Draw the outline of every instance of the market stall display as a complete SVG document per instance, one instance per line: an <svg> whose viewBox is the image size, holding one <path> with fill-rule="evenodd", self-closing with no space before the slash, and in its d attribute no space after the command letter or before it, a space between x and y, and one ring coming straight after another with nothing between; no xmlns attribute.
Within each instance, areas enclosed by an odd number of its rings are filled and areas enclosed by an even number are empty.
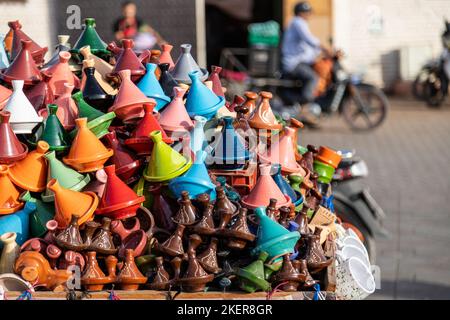
<svg viewBox="0 0 450 320"><path fill-rule="evenodd" d="M61 37L55 52L45 65L41 59L46 48L37 47L29 38L14 40L14 58L0 71L5 107L0 113L0 234L3 248L0 263L0 287L12 297L15 290L28 290L36 297L61 297L59 292L74 290L68 284L73 275L69 269L79 268L81 288L75 290L100 291L119 288L118 295L129 297L128 291L150 298L162 298L153 290L201 294L207 297L222 291L223 297L242 296L262 297L256 292L263 291L269 299L290 292L298 299L319 292L328 299L363 299L375 291L375 284L366 250L358 237L340 225L328 200L332 194L330 180L341 159L339 153L325 146L304 148L298 144L298 133L304 125L297 120L279 121L270 107L271 92L246 92L227 102L220 79L221 67L211 66L211 74L199 67L191 55L189 43L181 46L182 53L174 64L170 53L172 46L165 44L160 52L145 51L138 56L133 50L133 41L126 39L119 48L114 42L107 46L96 32L94 18L87 18L85 27L72 50L67 37ZM21 24L17 21L10 24L15 37L22 37Z"/></svg>

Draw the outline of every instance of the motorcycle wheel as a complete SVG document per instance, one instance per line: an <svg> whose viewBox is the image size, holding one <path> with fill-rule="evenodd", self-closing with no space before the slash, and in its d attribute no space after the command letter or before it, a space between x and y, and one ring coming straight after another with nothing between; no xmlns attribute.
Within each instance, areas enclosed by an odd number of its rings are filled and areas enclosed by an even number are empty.
<svg viewBox="0 0 450 320"><path fill-rule="evenodd" d="M358 84L351 87L355 92L349 95L343 102L341 111L345 120L353 130L361 131L374 129L383 123L387 116L389 103L385 94L379 89L374 86L367 84Z"/></svg>
<svg viewBox="0 0 450 320"><path fill-rule="evenodd" d="M357 217L357 214L349 207L343 203L337 200L336 199L334 205L337 217L341 220L342 226L346 229L351 228L358 236L363 243L367 250L371 264L375 264L376 258L376 243L374 237Z"/></svg>
<svg viewBox="0 0 450 320"><path fill-rule="evenodd" d="M425 100L425 86L427 82L429 76L430 70L426 69L422 69L417 76L412 84L412 93L415 98L419 100Z"/></svg>
<svg viewBox="0 0 450 320"><path fill-rule="evenodd" d="M431 73L424 85L424 98L428 106L435 108L439 108L442 104L445 99L446 95L445 90L446 81L443 77L435 73Z"/></svg>

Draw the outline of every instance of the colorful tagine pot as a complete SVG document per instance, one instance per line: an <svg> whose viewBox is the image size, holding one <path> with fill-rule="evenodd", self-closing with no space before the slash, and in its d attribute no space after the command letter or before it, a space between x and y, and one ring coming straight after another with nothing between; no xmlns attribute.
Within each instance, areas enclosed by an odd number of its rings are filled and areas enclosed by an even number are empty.
<svg viewBox="0 0 450 320"><path fill-rule="evenodd" d="M300 237L300 233L296 231L291 232L267 216L265 211L265 207L260 207L255 209L255 213L259 219L259 228L257 238L257 246L253 249L253 253L257 254L264 251L268 253L270 261L272 261L286 254L290 254L294 252L294 246Z"/></svg>
<svg viewBox="0 0 450 320"><path fill-rule="evenodd" d="M9 67L5 69L0 71L0 78L6 82L9 83L14 80L23 80L26 85L31 85L36 84L42 80L42 76L33 59L30 50L32 43L32 41L22 40L22 48L17 56L9 66Z"/></svg>
<svg viewBox="0 0 450 320"><path fill-rule="evenodd" d="M30 152L24 159L17 162L9 169L9 176L14 183L16 185L25 190L33 192L40 192L44 191L46 187L47 171L47 163L45 159L45 154L49 149L49 144L44 141L38 141L36 150Z"/></svg>
<svg viewBox="0 0 450 320"><path fill-rule="evenodd" d="M134 121L138 118L142 117L144 113L143 108L143 103L149 103L154 102L154 100L146 97L144 93L142 93L138 87L134 84L130 78L131 74L130 70L123 70L118 72L121 79L121 84L118 93L115 98L114 103L108 110L109 112L114 111L117 117L123 121L126 122Z"/></svg>
<svg viewBox="0 0 450 320"><path fill-rule="evenodd" d="M205 81L208 76L208 71L205 69L201 69L193 58L190 52L192 47L190 44L183 44L179 47L181 47L181 53L176 62L174 67L171 72L174 79L179 82L190 85L193 79L188 75L193 72L198 72L198 76L200 81Z"/></svg>
<svg viewBox="0 0 450 320"><path fill-rule="evenodd" d="M218 142L214 145L211 154L211 159L214 167L224 169L238 169L244 167L249 159L251 158L251 153L245 148L245 142L240 135L237 134L233 126L233 117L222 117L223 124L222 131L218 138Z"/></svg>
<svg viewBox="0 0 450 320"><path fill-rule="evenodd" d="M53 104L49 104L47 107L47 118L45 119L43 127L37 130L36 135L35 133L36 140L43 140L49 144L49 150L54 151L60 152L64 151L68 149L70 145L70 139L66 131L60 121L57 115L59 109L57 105ZM36 141L29 141L30 144L34 145Z"/></svg>
<svg viewBox="0 0 450 320"><path fill-rule="evenodd" d="M0 234L3 234L7 232L13 232L17 234L16 242L21 246L25 241L29 239L30 220L30 216L36 209L36 204L32 202L26 202L22 209L12 214L0 215ZM0 165L0 175L2 169Z"/></svg>
<svg viewBox="0 0 450 320"><path fill-rule="evenodd" d="M180 135L193 129L194 125L187 112L184 104L183 100L186 90L179 87L173 87L173 94L174 98L165 108L160 115L159 122L161 126L169 136L176 135Z"/></svg>
<svg viewBox="0 0 450 320"><path fill-rule="evenodd" d="M161 127L156 116L153 111L156 104L152 101L144 104L144 117L139 121L137 126L133 132L131 133L131 137L125 140L124 143L127 147L135 151L138 156L150 155L153 147L153 143L149 136L152 132L156 131L160 131L163 141L170 144L174 141L167 136L165 132Z"/></svg>
<svg viewBox="0 0 450 320"><path fill-rule="evenodd" d="M55 151L44 154L48 164L47 183L51 181L52 179L56 179L63 188L69 189L73 191L80 191L89 183L90 179L90 175L83 175L68 167L56 158L56 154ZM41 196L44 202L52 202L54 199L53 191L52 193L48 188Z"/></svg>
<svg viewBox="0 0 450 320"><path fill-rule="evenodd" d="M38 111L44 108L49 104L53 103L55 99L54 95L49 85L49 82L52 76L52 75L44 71L41 73L42 77L42 81L37 84L30 87L23 89L26 96L37 112ZM0 110L1 108L1 98L0 99ZM0 95L1 96L1 92Z"/></svg>
<svg viewBox="0 0 450 320"><path fill-rule="evenodd" d="M112 105L114 100L114 96L108 93L102 86L98 81L96 77L96 71L94 67L84 67L82 73L83 71L83 79L81 91L82 93L82 97L85 101L85 102L99 110L106 111ZM85 59L83 63L83 67L84 66L89 64Z"/></svg>
<svg viewBox="0 0 450 320"><path fill-rule="evenodd" d="M243 268L238 268L237 275L240 281L240 288L248 293L252 293L258 290L267 291L270 289L270 283L265 280L264 267L264 263L269 256L267 252L261 252L257 260L253 262L249 265Z"/></svg>
<svg viewBox="0 0 450 320"><path fill-rule="evenodd" d="M113 150L105 147L94 134L87 127L87 118L80 118L75 120L78 130L77 134L73 142L68 155L62 159L64 162L75 169L80 172L91 172L103 168L104 163L113 155Z"/></svg>
<svg viewBox="0 0 450 320"><path fill-rule="evenodd" d="M162 44L161 47L162 51L160 56L159 59L159 63L162 64L168 63L169 67L168 69L171 70L173 69L175 65L172 58L171 53L173 46L169 44Z"/></svg>
<svg viewBox="0 0 450 320"><path fill-rule="evenodd" d="M188 74L192 81L186 100L186 109L191 118L195 116L202 116L209 120L213 117L216 113L225 103L224 97L217 96L201 82L200 77L200 71L194 71Z"/></svg>
<svg viewBox="0 0 450 320"><path fill-rule="evenodd" d="M80 85L80 80L70 71L69 61L72 55L68 52L63 51L59 53L59 62L48 69L47 70L48 73L53 74L49 82L49 85L54 95L57 97L63 94L66 90L64 84L66 83L73 86L78 89Z"/></svg>
<svg viewBox="0 0 450 320"><path fill-rule="evenodd" d="M124 219L130 217L135 216L138 208L145 200L144 196L139 196L121 180L117 176L115 170L115 165L111 165L104 168L107 175L107 180L104 192L99 205L96 211L96 214L101 215L105 215L113 219Z"/></svg>
<svg viewBox="0 0 450 320"><path fill-rule="evenodd" d="M37 65L41 65L44 61L44 56L49 48L45 47L41 47L22 31L22 26L18 20L8 22L8 26L9 26L12 33L12 45L10 55L11 62L19 55L21 48L21 43L23 40L30 41L30 52L32 57Z"/></svg>
<svg viewBox="0 0 450 320"><path fill-rule="evenodd" d="M272 93L264 91L260 92L261 100L260 104L256 108L253 112L250 110L251 114L249 116L248 121L250 126L256 130L260 129L267 130L282 130L282 125L277 120L271 108L269 100L272 98Z"/></svg>
<svg viewBox="0 0 450 320"><path fill-rule="evenodd" d="M0 165L0 215L10 214L15 212L21 209L24 205L20 200L19 202L20 192L13 183L9 175L10 170L8 166L4 165Z"/></svg>
<svg viewBox="0 0 450 320"><path fill-rule="evenodd" d="M209 195L211 201L214 201L216 197L215 186L212 182L207 169L204 162L206 157L206 151L198 151L196 155L195 160L192 165L190 169L183 175L174 179L169 183L169 188L178 199L183 191L188 191L191 198L195 198L199 195L205 193Z"/></svg>
<svg viewBox="0 0 450 320"><path fill-rule="evenodd" d="M95 134L97 138L101 138L109 132L108 130L115 116L115 112L104 113L94 108L87 103L83 98L81 92L76 92L72 97L75 101L78 107L79 115L80 118L88 118L87 128ZM73 138L77 135L77 130L76 128L68 134Z"/></svg>
<svg viewBox="0 0 450 320"><path fill-rule="evenodd" d="M10 164L25 158L28 152L28 148L25 144L20 142L17 137L13 131L9 122L10 117L11 113L7 111L1 111L0 114L0 164Z"/></svg>
<svg viewBox="0 0 450 320"><path fill-rule="evenodd" d="M11 126L13 130L16 134L30 134L36 126L42 123L43 118L39 116L33 106L25 95L23 91L24 80L12 80L13 92L3 110L11 113L10 122Z"/></svg>
<svg viewBox="0 0 450 320"><path fill-rule="evenodd" d="M96 55L109 54L106 43L102 40L95 29L96 24L94 18L86 18L84 21L84 27L79 37L70 51L72 53L79 54L82 47L89 45L91 52Z"/></svg>
<svg viewBox="0 0 450 320"><path fill-rule="evenodd" d="M66 228L69 224L73 216L76 216L80 225L87 221L91 220L99 202L99 200L95 193L91 192L79 192L64 188L60 185L56 179L53 179L47 184L47 188L54 193L55 203L55 219L58 223L58 228Z"/></svg>
<svg viewBox="0 0 450 320"><path fill-rule="evenodd" d="M166 96L161 86L156 77L155 72L157 65L152 63L147 63L146 66L147 71L137 85L140 90L149 98L155 99L156 103L155 111L158 111L165 107L170 101L170 97Z"/></svg>
<svg viewBox="0 0 450 320"><path fill-rule="evenodd" d="M175 97L174 96L173 89L178 86L178 82L173 78L169 71L169 64L167 63L162 63L158 65L161 71L161 75L159 79L159 82L163 90L165 95L170 97L171 98Z"/></svg>
<svg viewBox="0 0 450 320"><path fill-rule="evenodd" d="M162 134L160 131L153 131L150 135L153 142L153 148L150 161L147 167L144 171L143 175L146 180L150 182L161 182L169 180L181 175L191 167L192 163L190 159L188 159L173 149L163 141Z"/></svg>
<svg viewBox="0 0 450 320"><path fill-rule="evenodd" d="M126 70L130 71L131 80L134 82L138 81L146 72L146 70L137 56L133 51L134 43L132 39L122 39L122 49L119 55L116 60L116 63L113 70L109 76L117 76L120 71Z"/></svg>
<svg viewBox="0 0 450 320"><path fill-rule="evenodd" d="M123 180L125 183L130 184L138 180L138 175L142 161L136 157L133 153L124 147L123 147L121 143L117 137L115 130L105 135L104 139L106 146L111 148L114 153L109 162L114 164L116 168L115 172L119 178Z"/></svg>
<svg viewBox="0 0 450 320"><path fill-rule="evenodd" d="M251 190L249 195L243 197L242 202L244 206L250 209L256 209L256 208L269 205L269 199L276 199L277 201L276 207L277 209L283 206L287 206L291 205L292 201L288 195L283 194L271 176L271 166L269 165L262 164L259 166L260 172L260 176L257 181L255 185Z"/></svg>

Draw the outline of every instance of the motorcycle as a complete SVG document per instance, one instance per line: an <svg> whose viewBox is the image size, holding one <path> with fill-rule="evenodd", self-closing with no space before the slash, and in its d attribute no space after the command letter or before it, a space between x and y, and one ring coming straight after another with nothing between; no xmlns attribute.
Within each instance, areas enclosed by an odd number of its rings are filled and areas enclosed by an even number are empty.
<svg viewBox="0 0 450 320"><path fill-rule="evenodd" d="M442 36L442 41L444 49L443 52L439 58L429 62L422 67L415 79L412 85L412 90L413 94L417 99L425 101L428 106L436 108L441 106L448 95L448 91L450 75L450 23L445 20L446 29Z"/></svg>
<svg viewBox="0 0 450 320"><path fill-rule="evenodd" d="M342 159L340 164L336 170L331 184L334 198L334 207L337 217L341 221L344 228L351 228L360 238L366 247L370 257L371 262L375 264L376 256L376 248L375 237L388 237L388 231L383 227L382 223L386 216L383 210L372 196L368 188L364 182L364 178L368 176L369 171L365 161L355 156L355 151L340 151Z"/></svg>
<svg viewBox="0 0 450 320"><path fill-rule="evenodd" d="M259 48L254 55L255 49L235 48L223 48L221 55L220 65L224 67L222 73L224 85L228 88L227 95L231 100L234 94L247 90L256 91L269 91L273 93L272 108L281 117L280 110L300 110L299 93L302 85L301 81L293 78L288 75L283 75L277 68L275 63L278 59L274 50L266 48ZM382 91L373 85L365 83L361 77L347 73L339 62L343 55L338 50L333 56L325 58L333 65L329 82L324 93L320 94L315 100L314 109L310 110L312 114L319 118L325 115L341 114L353 130L371 130L381 125L386 118L389 106L388 99ZM257 73L248 70L242 62L246 58L251 61L258 60L250 65L258 65ZM263 73L259 69L268 71Z"/></svg>
<svg viewBox="0 0 450 320"><path fill-rule="evenodd" d="M386 118L388 110L388 99L382 91L373 85L365 83L361 77L347 73L340 62L342 55L338 50L333 56L323 58L332 63L331 77L329 82L323 93L317 96L310 112L318 118L324 115L331 115L338 113L342 115L348 125L354 130L368 130L373 129L381 125ZM284 106L295 106L299 100L299 96L301 81L290 87L286 86L277 88L277 94ZM288 75L283 75L282 78L295 80ZM315 105L321 108L314 107Z"/></svg>

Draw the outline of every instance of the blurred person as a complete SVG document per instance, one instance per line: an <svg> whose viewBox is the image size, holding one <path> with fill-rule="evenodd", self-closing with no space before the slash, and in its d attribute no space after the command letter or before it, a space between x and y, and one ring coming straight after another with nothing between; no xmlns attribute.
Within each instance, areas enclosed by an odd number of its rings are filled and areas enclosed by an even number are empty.
<svg viewBox="0 0 450 320"><path fill-rule="evenodd" d="M116 20L113 26L113 30L115 34L115 38L119 41L125 38L134 39L137 44L136 50L139 51L152 48L156 44L161 45L165 42L161 35L149 25L143 23L141 19L137 15L137 7L135 3L131 1L127 1L122 4L122 16Z"/></svg>
<svg viewBox="0 0 450 320"><path fill-rule="evenodd" d="M319 78L313 66L321 53L330 54L329 50L322 45L317 37L310 32L308 21L312 13L312 7L307 1L296 3L294 10L294 17L290 23L283 36L281 52L282 56L282 72L292 78L298 79L302 81L302 85L299 104L308 104L308 108L302 108L303 120L309 122L318 122L308 115L309 110L316 110L312 113L320 112L319 106L314 103L315 95L314 93L318 83ZM291 117L294 110L290 110Z"/></svg>

